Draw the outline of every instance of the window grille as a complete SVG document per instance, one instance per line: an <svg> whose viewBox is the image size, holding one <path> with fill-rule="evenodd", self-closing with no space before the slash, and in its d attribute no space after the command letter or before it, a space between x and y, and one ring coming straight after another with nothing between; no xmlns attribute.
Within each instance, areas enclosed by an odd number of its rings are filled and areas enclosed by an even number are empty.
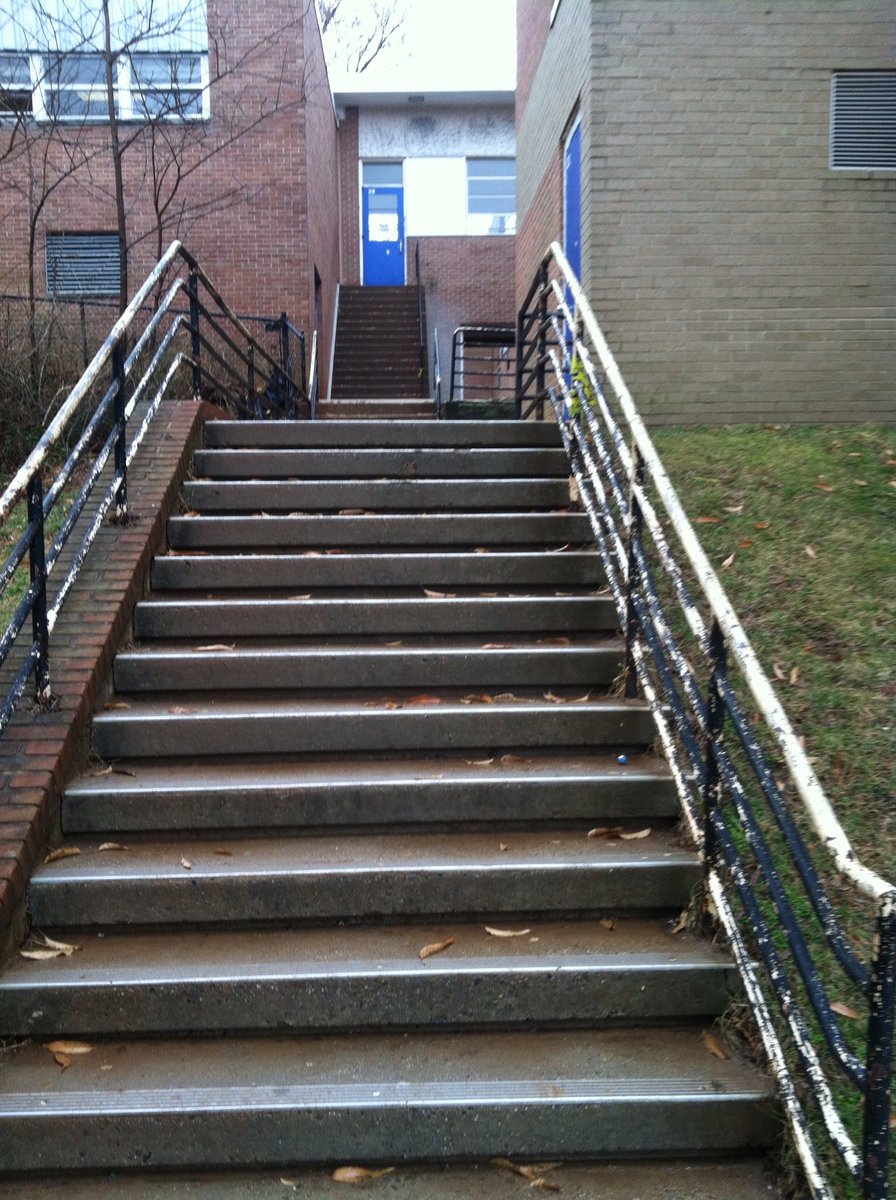
<svg viewBox="0 0 896 1200"><path fill-rule="evenodd" d="M120 251L118 235L114 233L57 233L46 234L46 270L48 294L60 296L109 295L118 296L120 283Z"/></svg>
<svg viewBox="0 0 896 1200"><path fill-rule="evenodd" d="M830 164L831 169L896 170L896 70L835 72L832 77L831 96Z"/></svg>

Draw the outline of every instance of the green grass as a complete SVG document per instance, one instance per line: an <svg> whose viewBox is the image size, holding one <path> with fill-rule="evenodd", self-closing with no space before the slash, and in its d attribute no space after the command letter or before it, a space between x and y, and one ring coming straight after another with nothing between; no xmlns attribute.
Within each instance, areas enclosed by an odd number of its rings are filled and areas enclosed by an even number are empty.
<svg viewBox="0 0 896 1200"><path fill-rule="evenodd" d="M869 426L823 427L736 426L663 429L655 432L654 441L703 544L719 575L860 859L888 878L896 878L896 813L892 770L896 751L896 536L896 430ZM826 875L830 893L866 961L874 912L835 877L823 850L816 849L815 860ZM832 998L862 1008L808 919L808 907L789 878L791 893ZM854 1091L845 1084L836 1093L856 1137L860 1106ZM864 1022L842 1021L853 1048L864 1054ZM837 1195L858 1195L838 1173ZM794 791L784 792L799 813Z"/></svg>

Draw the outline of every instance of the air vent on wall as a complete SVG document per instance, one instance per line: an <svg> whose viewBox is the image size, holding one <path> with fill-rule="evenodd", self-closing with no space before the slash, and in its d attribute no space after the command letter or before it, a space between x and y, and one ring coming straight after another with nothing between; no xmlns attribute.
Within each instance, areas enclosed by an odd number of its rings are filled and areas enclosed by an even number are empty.
<svg viewBox="0 0 896 1200"><path fill-rule="evenodd" d="M832 75L831 99L830 167L835 169L896 170L896 70L838 71Z"/></svg>
<svg viewBox="0 0 896 1200"><path fill-rule="evenodd" d="M46 264L47 290L49 294L62 296L83 295L118 295L120 262L118 234L113 233L46 233Z"/></svg>

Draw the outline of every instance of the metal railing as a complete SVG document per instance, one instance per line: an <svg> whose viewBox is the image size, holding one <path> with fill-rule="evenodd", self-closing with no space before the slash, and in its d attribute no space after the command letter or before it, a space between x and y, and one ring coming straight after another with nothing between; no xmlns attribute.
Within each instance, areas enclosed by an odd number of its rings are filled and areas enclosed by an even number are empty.
<svg viewBox="0 0 896 1200"><path fill-rule="evenodd" d="M596 319L559 246L554 244L541 266L518 319L518 416L543 416L548 405L555 414L625 633L625 691L648 702L682 802L686 821L703 858L707 891L737 961L813 1195L833 1199L828 1171L820 1156L825 1142L833 1147L867 1200L887 1198L890 1097L896 993L896 888L859 861L677 497ZM843 911L873 904L871 948L861 952L830 898L808 845L811 834L850 895ZM845 993L857 996L867 1015L864 1038L841 1025L834 1000ZM860 1137L849 1133L843 1098L855 1091L863 1111ZM814 1100L814 1114L804 1106L805 1094Z"/></svg>
<svg viewBox="0 0 896 1200"><path fill-rule="evenodd" d="M439 341L438 328L434 328L433 335L433 372L432 376L436 418L440 419L442 415L442 382Z"/></svg>
<svg viewBox="0 0 896 1200"><path fill-rule="evenodd" d="M428 368L428 344L426 303L424 283L421 278L420 261L420 245L418 240L415 246L415 277L417 293L418 311L419 345L419 366L421 389L425 384L427 391L420 394L428 394L429 382L427 378Z"/></svg>
<svg viewBox="0 0 896 1200"><path fill-rule="evenodd" d="M310 413L304 378L304 338L282 315L271 324L280 336L279 362L229 308L192 255L175 240L133 298L0 498L0 526L5 525L18 504L27 504L23 530L0 569L0 598L18 589L25 571L29 580L0 639L0 665L7 688L0 700L0 735L34 675L37 704L51 705L50 638L61 608L108 513L123 522L128 513L127 478L129 466L162 401L185 368L189 373L189 394L219 403L241 418L293 417ZM294 339L299 339L302 374L294 374ZM81 536L74 549L64 553L73 534ZM47 524L58 522L58 529L48 541ZM175 307L183 292L189 302L186 309ZM21 661L9 662L15 649L22 650ZM64 445L73 445L60 465ZM51 594L47 584L59 579Z"/></svg>
<svg viewBox="0 0 896 1200"><path fill-rule="evenodd" d="M449 401L513 399L517 393L514 366L515 331L512 327L467 325L458 328L453 332L451 362Z"/></svg>

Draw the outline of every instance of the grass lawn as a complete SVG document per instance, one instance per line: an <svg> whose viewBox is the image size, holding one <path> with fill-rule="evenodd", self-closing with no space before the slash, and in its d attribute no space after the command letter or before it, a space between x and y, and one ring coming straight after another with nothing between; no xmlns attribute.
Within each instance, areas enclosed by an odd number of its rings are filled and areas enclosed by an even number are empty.
<svg viewBox="0 0 896 1200"><path fill-rule="evenodd" d="M856 426L833 427L739 426L656 430L653 438L708 554L770 677L861 860L889 879L896 879L896 598L896 428ZM867 952L871 910L832 877L825 853L817 851L814 858L829 880L832 897ZM831 999L852 1000L820 945L814 944L822 971L830 981ZM863 1022L843 1022L857 1050L864 1044ZM844 1087L839 1095L854 1121L859 1108ZM838 1195L859 1195L840 1179Z"/></svg>

